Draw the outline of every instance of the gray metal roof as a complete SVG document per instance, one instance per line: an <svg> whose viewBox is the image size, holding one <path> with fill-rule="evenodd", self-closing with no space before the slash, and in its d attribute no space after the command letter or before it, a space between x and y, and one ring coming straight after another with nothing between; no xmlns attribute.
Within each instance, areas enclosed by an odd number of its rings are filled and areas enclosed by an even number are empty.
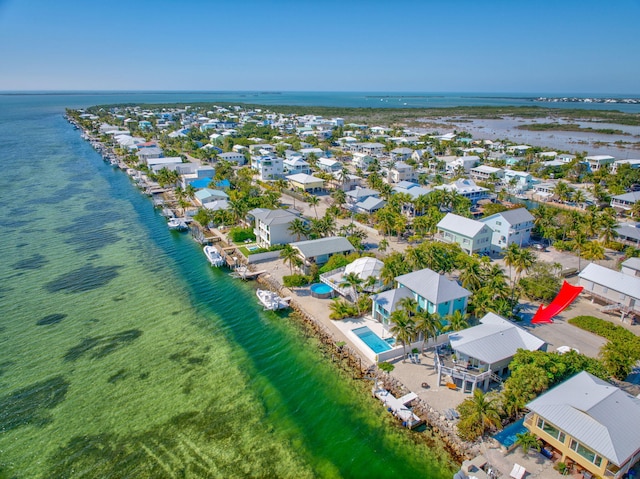
<svg viewBox="0 0 640 479"><path fill-rule="evenodd" d="M631 276L593 263L591 263L578 274L580 278L606 287L611 290L624 294L631 297L640 299L640 277Z"/></svg>
<svg viewBox="0 0 640 479"><path fill-rule="evenodd" d="M281 209L274 210L262 208L256 208L249 211L248 213L258 219L266 225L285 224L289 223L295 219L299 216L289 211Z"/></svg>
<svg viewBox="0 0 640 479"><path fill-rule="evenodd" d="M376 196L380 194L379 191L367 188L356 188L346 192L346 195L352 198L357 199L365 198L371 196Z"/></svg>
<svg viewBox="0 0 640 479"><path fill-rule="evenodd" d="M356 203L355 207L366 211L370 211L382 208L386 204L385 200L373 196L369 196L363 201Z"/></svg>
<svg viewBox="0 0 640 479"><path fill-rule="evenodd" d="M456 282L448 279L445 277L430 269L426 268L417 271L396 277L395 279L397 283L408 288L422 297L434 304L439 304L461 298L470 296L472 294Z"/></svg>
<svg viewBox="0 0 640 479"><path fill-rule="evenodd" d="M297 248L305 258L311 258L327 254L332 254L346 252L351 252L355 250L346 237L329 237L327 238L322 238L291 243L291 246Z"/></svg>
<svg viewBox="0 0 640 479"><path fill-rule="evenodd" d="M397 308L398 303L405 298L414 298L413 293L407 288L398 288L386 291L371 296L372 300L373 301L381 306L390 313L394 312Z"/></svg>
<svg viewBox="0 0 640 479"><path fill-rule="evenodd" d="M621 225L614 229L618 235L626 238L630 238L636 240L636 241L640 240L640 226L626 225Z"/></svg>
<svg viewBox="0 0 640 479"><path fill-rule="evenodd" d="M640 271L640 258L635 257L631 257L626 260L622 263L622 266L625 267L636 270Z"/></svg>
<svg viewBox="0 0 640 479"><path fill-rule="evenodd" d="M619 466L636 453L640 448L640 400L624 392L611 384L583 371L564 382L527 404L527 408L534 412L598 454Z"/></svg>
<svg viewBox="0 0 640 479"><path fill-rule="evenodd" d="M516 209L512 209L497 213L481 220L480 221L484 223L489 220L501 216L508 223L513 226L521 223L530 222L534 221L534 217L528 211L526 208L520 208Z"/></svg>
<svg viewBox="0 0 640 479"><path fill-rule="evenodd" d="M477 359L488 364L493 364L497 362L514 356L518 349L525 349L531 351L538 350L544 346L545 342L509 321L493 313L489 313L481 319L481 324L449 335L449 340L452 348L460 353Z"/></svg>
<svg viewBox="0 0 640 479"><path fill-rule="evenodd" d="M465 236L469 238L473 238L480 233L482 229L486 227L485 223L468 218L463 217L452 213L448 213L436 226L440 229L444 229Z"/></svg>

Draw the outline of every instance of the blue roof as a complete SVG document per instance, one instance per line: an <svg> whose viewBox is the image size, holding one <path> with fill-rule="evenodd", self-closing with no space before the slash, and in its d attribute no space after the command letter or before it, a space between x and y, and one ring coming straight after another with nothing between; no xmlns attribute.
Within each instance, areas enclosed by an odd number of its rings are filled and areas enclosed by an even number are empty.
<svg viewBox="0 0 640 479"><path fill-rule="evenodd" d="M230 182L228 179L224 179L215 183L216 187L223 188L229 188L231 187L231 183Z"/></svg>

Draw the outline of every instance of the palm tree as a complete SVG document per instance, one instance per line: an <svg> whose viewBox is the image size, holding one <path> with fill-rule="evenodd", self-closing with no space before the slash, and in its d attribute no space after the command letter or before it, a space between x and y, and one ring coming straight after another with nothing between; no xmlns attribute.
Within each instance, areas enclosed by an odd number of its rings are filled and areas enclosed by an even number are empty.
<svg viewBox="0 0 640 479"><path fill-rule="evenodd" d="M605 258L605 249L601 242L595 241L591 241L586 243L585 244L581 252L583 257L588 260L593 261L601 260Z"/></svg>
<svg viewBox="0 0 640 479"><path fill-rule="evenodd" d="M473 259L462 271L459 276L459 278L463 287L468 289L473 292L481 287L483 283L483 278L481 265L479 261Z"/></svg>
<svg viewBox="0 0 640 479"><path fill-rule="evenodd" d="M345 204L346 200L346 194L343 190L339 189L331 193L331 196L333 200L333 204L339 207L340 207Z"/></svg>
<svg viewBox="0 0 640 479"><path fill-rule="evenodd" d="M430 338L436 338L441 328L439 316L437 313L430 313L426 310L419 310L414 317L414 328L417 333L422 334L423 340L423 350L424 352L424 347Z"/></svg>
<svg viewBox="0 0 640 479"><path fill-rule="evenodd" d="M294 218L291 222L288 228L288 232L296 236L296 241L300 241L301 237L304 236L306 237L309 233L309 228L306 222L299 218Z"/></svg>
<svg viewBox="0 0 640 479"><path fill-rule="evenodd" d="M392 324L390 331L398 341L402 342L404 356L406 359L406 346L411 344L411 341L415 334L414 320L408 316L405 310L401 309L397 309L390 315L389 319Z"/></svg>
<svg viewBox="0 0 640 479"><path fill-rule="evenodd" d="M600 237L603 241L606 244L610 242L617 236L617 232L615 230L616 225L615 212L612 210L605 210L597 217L597 221L600 232Z"/></svg>
<svg viewBox="0 0 640 479"><path fill-rule="evenodd" d="M458 407L461 417L459 425L466 424L467 426L471 425L471 428L480 435L489 429L494 428L500 429L502 427L500 418L499 409L496 398L488 399L486 395L479 389L475 389L472 397L464 400Z"/></svg>
<svg viewBox="0 0 640 479"><path fill-rule="evenodd" d="M280 259L281 257L286 265L288 263L293 276L293 267L298 266L303 262L299 256L299 251L291 246L290 244L286 244L280 253Z"/></svg>
<svg viewBox="0 0 640 479"><path fill-rule="evenodd" d="M352 301L357 305L358 309L358 313L360 314L358 298L358 287L363 283L363 279L356 273L352 272L347 274L348 275L343 276L342 281L340 284L341 287L348 287L351 289Z"/></svg>
<svg viewBox="0 0 640 479"><path fill-rule="evenodd" d="M378 250L380 253L384 253L387 249L389 245L389 241L384 238L379 242L378 246Z"/></svg>
<svg viewBox="0 0 640 479"><path fill-rule="evenodd" d="M506 249L504 255L504 259L505 265L509 266L509 277L511 281L513 281L512 274L512 268L516 261L519 254L520 248L516 243L510 243Z"/></svg>
<svg viewBox="0 0 640 479"><path fill-rule="evenodd" d="M410 317L414 316L418 311L418 302L412 297L406 297L398 301L398 306L404 310L407 314Z"/></svg>
<svg viewBox="0 0 640 479"><path fill-rule="evenodd" d="M320 199L317 196L313 195L309 195L306 200L309 205L313 206L316 218L317 220L318 216L316 206L320 203Z"/></svg>
<svg viewBox="0 0 640 479"><path fill-rule="evenodd" d="M452 314L445 316L445 320L449 323L442 329L445 331L460 331L469 328L468 317L470 316L466 313L463 314L460 310L455 310Z"/></svg>
<svg viewBox="0 0 640 479"><path fill-rule="evenodd" d="M522 449L522 451L525 455L528 453L529 449L533 448L539 452L540 452L541 448L541 444L536 436L527 431L522 433L516 433L516 439L514 443L517 447L518 444Z"/></svg>

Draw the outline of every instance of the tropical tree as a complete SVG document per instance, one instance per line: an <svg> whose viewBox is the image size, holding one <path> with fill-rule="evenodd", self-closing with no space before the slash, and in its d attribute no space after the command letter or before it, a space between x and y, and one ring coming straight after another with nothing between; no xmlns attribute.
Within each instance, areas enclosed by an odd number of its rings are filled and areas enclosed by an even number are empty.
<svg viewBox="0 0 640 479"><path fill-rule="evenodd" d="M317 209L316 210L317 205L320 203L320 198L314 195L309 195L306 199L307 203L311 206L313 206L316 219L318 218Z"/></svg>
<svg viewBox="0 0 640 479"><path fill-rule="evenodd" d="M293 267L302 264L302 261L299 255L299 251L291 246L290 244L286 244L280 253L280 259L281 257L286 265L288 262L292 275L293 273Z"/></svg>
<svg viewBox="0 0 640 479"><path fill-rule="evenodd" d="M444 317L448 324L443 328L443 331L461 331L468 328L469 324L468 320L469 316L467 313L463 313L459 309L450 314Z"/></svg>
<svg viewBox="0 0 640 479"><path fill-rule="evenodd" d="M331 193L331 196L333 200L333 204L339 207L340 207L345 204L346 200L346 194L343 190L339 189L338 189Z"/></svg>
<svg viewBox="0 0 640 479"><path fill-rule="evenodd" d="M390 315L389 319L392 324L390 328L390 331L398 341L402 342L404 356L406 359L406 346L411 344L411 340L415 335L415 325L413 320L404 309L397 309Z"/></svg>
<svg viewBox="0 0 640 479"><path fill-rule="evenodd" d="M308 236L309 232L309 228L306 222L299 218L294 218L291 222L288 228L288 232L296 236L296 241L300 241L302 236Z"/></svg>
<svg viewBox="0 0 640 479"><path fill-rule="evenodd" d="M581 256L588 260L592 261L596 261L600 260L605 259L605 249L601 242L595 241L589 241L591 242L586 242L582 248Z"/></svg>
<svg viewBox="0 0 640 479"><path fill-rule="evenodd" d="M380 253L384 253L388 249L389 245L388 239L384 238L379 242L378 246L378 250Z"/></svg>
<svg viewBox="0 0 640 479"><path fill-rule="evenodd" d="M358 306L358 289L363 282L363 280L357 273L351 272L344 276L343 277L340 286L344 287L348 287L351 289L352 293L351 292L353 302ZM358 307L358 312L360 315L359 305Z"/></svg>
<svg viewBox="0 0 640 479"><path fill-rule="evenodd" d="M539 440L536 436L531 433L527 431L522 433L516 433L516 439L514 443L516 446L520 446L522 448L522 452L526 455L531 448L535 449L536 451L540 452L542 446Z"/></svg>
<svg viewBox="0 0 640 479"><path fill-rule="evenodd" d="M424 347L430 338L436 338L440 330L441 325L438 313L430 313L426 310L420 310L415 314L414 321L414 326L415 332L422 335L423 343L423 350L424 352Z"/></svg>
<svg viewBox="0 0 640 479"><path fill-rule="evenodd" d="M498 403L496 398L489 398L479 389L475 389L472 397L464 400L457 408L460 415L460 420L458 424L458 433L463 440L473 440L482 435L488 430L493 428L500 429L501 425Z"/></svg>

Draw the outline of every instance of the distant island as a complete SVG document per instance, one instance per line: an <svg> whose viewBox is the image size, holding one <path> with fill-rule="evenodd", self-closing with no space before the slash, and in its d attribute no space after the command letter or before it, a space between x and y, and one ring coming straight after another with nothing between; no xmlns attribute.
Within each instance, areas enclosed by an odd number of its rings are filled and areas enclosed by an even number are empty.
<svg viewBox="0 0 640 479"><path fill-rule="evenodd" d="M543 102L566 103L610 103L614 104L618 103L631 104L640 104L640 98L613 98L609 97L597 98L568 97L539 97L532 100L535 102Z"/></svg>

